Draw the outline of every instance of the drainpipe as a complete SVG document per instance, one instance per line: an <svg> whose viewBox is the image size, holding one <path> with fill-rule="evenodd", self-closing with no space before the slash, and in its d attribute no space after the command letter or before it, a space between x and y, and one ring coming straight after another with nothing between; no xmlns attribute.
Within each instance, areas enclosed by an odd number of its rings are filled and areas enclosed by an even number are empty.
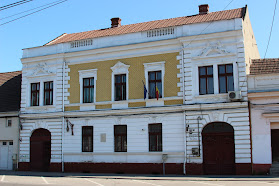
<svg viewBox="0 0 279 186"><path fill-rule="evenodd" d="M186 115L185 117L186 112L184 110L183 115L183 119L184 129L184 133L183 137L184 135L183 141L184 139L184 154L183 171L184 175L186 175L186 161L187 151L186 134ZM181 57L182 67L182 87L183 91L182 89L183 97L183 106L185 103L185 76L184 71L185 73L184 66L184 47L182 42L182 48L181 52L182 58Z"/></svg>
<svg viewBox="0 0 279 186"><path fill-rule="evenodd" d="M65 64L66 62L64 57L63 59L63 63L62 78L62 90L63 88L62 93L62 110L63 114L62 121L62 137L61 152L62 169L62 172L64 172L64 132L65 124L65 120L64 111L65 113L64 104L64 92L65 84L64 86L65 82L64 84L65 76Z"/></svg>
<svg viewBox="0 0 279 186"><path fill-rule="evenodd" d="M248 106L249 120L250 135L250 141L251 151L250 149L251 157L251 170L253 175L253 150L252 146L253 148L252 139L252 132L251 117L251 104L249 100L248 102Z"/></svg>

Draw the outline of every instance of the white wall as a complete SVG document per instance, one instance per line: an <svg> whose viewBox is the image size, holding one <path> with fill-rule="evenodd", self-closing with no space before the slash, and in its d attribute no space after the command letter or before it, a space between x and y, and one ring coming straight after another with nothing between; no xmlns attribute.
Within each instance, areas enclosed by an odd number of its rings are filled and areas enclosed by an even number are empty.
<svg viewBox="0 0 279 186"><path fill-rule="evenodd" d="M183 115L182 113L174 114L165 114L144 115L132 116L110 117L83 118L69 119L72 124L74 124L74 136L71 135L71 131L65 133L65 145L64 149L65 155L65 162L83 162L87 161L94 162L108 162L131 163L162 163L162 154L169 154L168 163L183 163L184 147L183 136L184 132ZM162 123L162 128L163 152L149 152L148 123ZM114 126L120 124L127 125L127 152L114 152ZM93 126L94 130L93 149L93 153L89 152L82 152L82 137L81 132L82 126ZM102 133L106 133L106 142L100 142L100 136Z"/></svg>

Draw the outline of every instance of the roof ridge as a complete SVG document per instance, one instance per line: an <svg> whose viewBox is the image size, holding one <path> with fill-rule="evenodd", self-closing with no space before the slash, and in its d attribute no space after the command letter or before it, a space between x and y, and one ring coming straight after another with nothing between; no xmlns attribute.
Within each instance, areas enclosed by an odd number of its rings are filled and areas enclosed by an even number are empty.
<svg viewBox="0 0 279 186"><path fill-rule="evenodd" d="M19 71L15 71L7 72L0 72L0 74L7 74L12 73L21 72L22 74L22 71L20 69Z"/></svg>
<svg viewBox="0 0 279 186"><path fill-rule="evenodd" d="M150 23L158 21L170 20L175 19L191 17L198 16L204 16L209 14L222 12L236 10L246 8L244 7L240 8L233 9L225 10L224 10L212 12L210 12L206 14L197 14L186 16L177 17L171 18L161 19L149 21L142 22L130 24L124 25L119 26L121 27L126 26L131 26L139 24ZM84 33L94 31L104 30L108 29L119 28L119 27L112 27L114 28L108 27L110 28L105 28L93 30L84 31L80 32L69 33L68 35L75 34ZM57 38L61 36L58 36L58 37L49 42L50 43L57 39L59 39Z"/></svg>
<svg viewBox="0 0 279 186"><path fill-rule="evenodd" d="M66 35L68 34L66 33L64 33L59 36L55 38L49 42L43 45L44 46L48 45L57 40L65 36Z"/></svg>

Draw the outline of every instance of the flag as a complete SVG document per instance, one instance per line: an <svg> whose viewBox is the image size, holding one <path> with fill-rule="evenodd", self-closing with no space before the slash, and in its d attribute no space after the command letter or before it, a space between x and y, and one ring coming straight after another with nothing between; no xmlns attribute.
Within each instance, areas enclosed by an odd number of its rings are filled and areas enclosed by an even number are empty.
<svg viewBox="0 0 279 186"><path fill-rule="evenodd" d="M157 86L156 87L156 95L157 101L159 98L160 92Z"/></svg>
<svg viewBox="0 0 279 186"><path fill-rule="evenodd" d="M146 99L147 93L148 92L146 87L143 81L142 80L144 87L144 99Z"/></svg>

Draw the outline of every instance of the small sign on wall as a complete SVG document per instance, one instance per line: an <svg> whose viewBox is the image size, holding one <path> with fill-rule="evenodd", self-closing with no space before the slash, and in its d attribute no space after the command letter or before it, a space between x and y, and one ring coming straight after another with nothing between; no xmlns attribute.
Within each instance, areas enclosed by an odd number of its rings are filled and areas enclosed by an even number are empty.
<svg viewBox="0 0 279 186"><path fill-rule="evenodd" d="M100 142L106 142L106 133L102 133L101 135L100 133Z"/></svg>

